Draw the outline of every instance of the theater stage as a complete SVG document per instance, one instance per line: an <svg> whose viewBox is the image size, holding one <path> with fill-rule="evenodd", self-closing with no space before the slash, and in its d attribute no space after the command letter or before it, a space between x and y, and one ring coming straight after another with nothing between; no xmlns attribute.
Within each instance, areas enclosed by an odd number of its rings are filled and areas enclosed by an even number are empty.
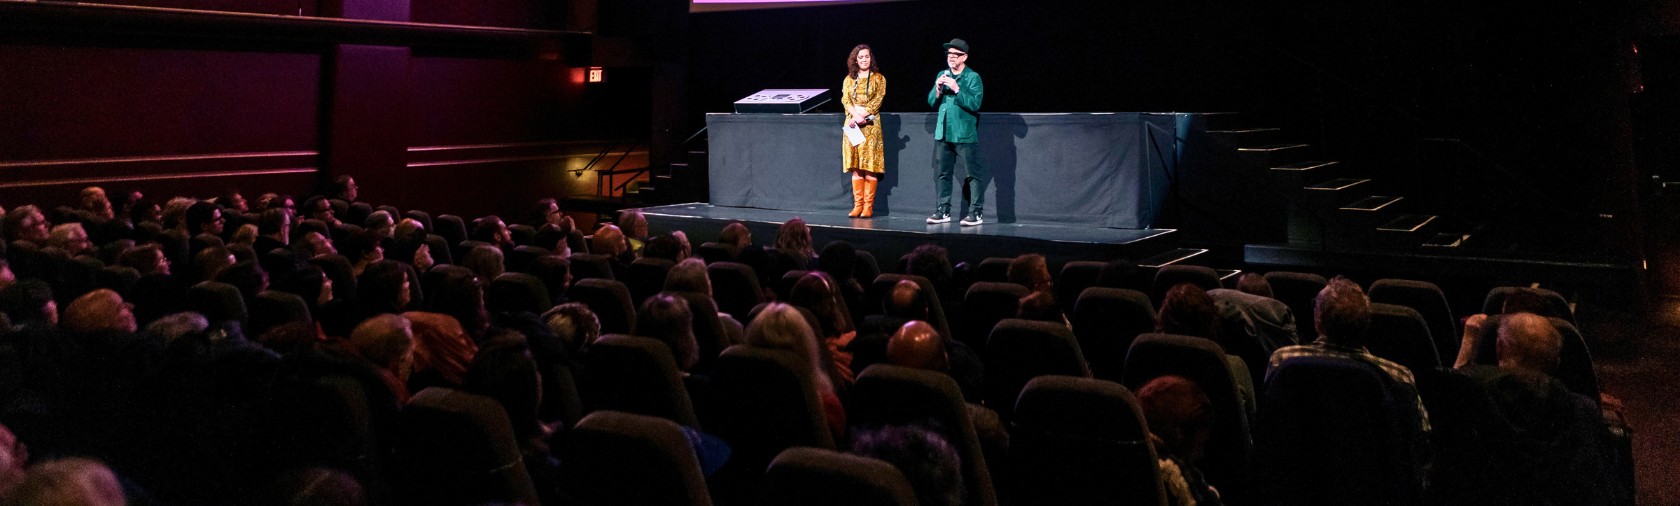
<svg viewBox="0 0 1680 506"><path fill-rule="evenodd" d="M875 254L885 269L891 270L890 263L919 244L936 242L950 250L953 262L976 261L988 257L1009 257L1028 252L1042 253L1053 265L1072 260L1108 260L1122 257L1139 260L1172 248L1172 229L1148 229L1142 230L1107 228L1084 225L1062 225L1038 223L988 223L972 227L962 227L954 221L937 225L926 224L924 215L904 216L900 215L861 219L848 218L845 211L799 211L717 206L701 203L642 208L652 230L684 230L693 244L715 240L723 227L730 222L740 221L752 232L755 244L773 244L779 225L795 217L802 217L811 228L815 245L819 249L829 241L842 240Z"/></svg>

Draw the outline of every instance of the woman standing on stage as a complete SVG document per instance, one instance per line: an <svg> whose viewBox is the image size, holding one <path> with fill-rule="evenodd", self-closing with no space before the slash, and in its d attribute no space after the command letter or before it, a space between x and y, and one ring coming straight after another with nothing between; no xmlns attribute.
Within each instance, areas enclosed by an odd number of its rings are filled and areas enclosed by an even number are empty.
<svg viewBox="0 0 1680 506"><path fill-rule="evenodd" d="M886 89L885 77L881 75L868 45L859 45L852 49L848 58L848 75L843 82L840 95L846 114L844 127L861 129L863 141L857 144L848 136L843 136L843 168L850 173L854 205L849 217L872 218L874 200L880 175L884 173L883 133L878 115Z"/></svg>

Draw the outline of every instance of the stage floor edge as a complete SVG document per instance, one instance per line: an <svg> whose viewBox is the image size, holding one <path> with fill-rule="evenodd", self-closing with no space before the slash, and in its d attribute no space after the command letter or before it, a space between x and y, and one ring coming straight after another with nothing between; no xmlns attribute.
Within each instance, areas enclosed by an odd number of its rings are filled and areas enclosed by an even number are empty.
<svg viewBox="0 0 1680 506"><path fill-rule="evenodd" d="M778 226L795 217L802 217L811 229L816 249L833 240L843 240L876 254L878 262L887 263L923 243L936 243L950 250L953 261L977 261L986 257L1010 257L1029 252L1043 253L1054 265L1074 260L1111 260L1117 258L1142 259L1173 246L1174 229L1120 229L1091 226L1035 223L987 223L967 228L959 225L957 216L949 223L934 225L925 223L925 216L880 216L869 219L854 219L835 211L796 211L717 206L701 203L691 203L641 208L655 233L664 230L683 230L694 244L715 240L725 224L739 220L753 233L755 244L773 244Z"/></svg>

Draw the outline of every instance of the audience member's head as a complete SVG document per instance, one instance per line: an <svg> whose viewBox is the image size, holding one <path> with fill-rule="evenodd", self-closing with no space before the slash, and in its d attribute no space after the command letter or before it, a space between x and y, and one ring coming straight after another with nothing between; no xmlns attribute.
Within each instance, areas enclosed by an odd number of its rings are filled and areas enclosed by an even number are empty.
<svg viewBox="0 0 1680 506"><path fill-rule="evenodd" d="M819 256L818 269L828 274L835 279L843 283L853 280L858 261L856 250L850 243L843 241L833 241L824 246Z"/></svg>
<svg viewBox="0 0 1680 506"><path fill-rule="evenodd" d="M192 263L193 273L191 277L192 282L214 280L223 270L237 262L233 253L224 247L209 247L200 251L195 255Z"/></svg>
<svg viewBox="0 0 1680 506"><path fill-rule="evenodd" d="M290 233L292 217L290 213L283 209L267 209L260 214L258 220L258 233L276 240L283 244L288 244Z"/></svg>
<svg viewBox="0 0 1680 506"><path fill-rule="evenodd" d="M12 491L26 479L26 468L29 458L27 447L5 425L0 425L0 502L6 502Z"/></svg>
<svg viewBox="0 0 1680 506"><path fill-rule="evenodd" d="M684 257L681 245L676 238L670 235L660 235L649 238L643 248L642 258L664 259L674 262L681 261Z"/></svg>
<svg viewBox="0 0 1680 506"><path fill-rule="evenodd" d="M820 392L833 392L833 384L827 369L827 363L821 353L822 345L805 317L798 308L784 303L772 302L766 306L746 328L745 344L758 348L788 351L804 362L811 372L813 384Z"/></svg>
<svg viewBox="0 0 1680 506"><path fill-rule="evenodd" d="M1346 347L1363 347L1366 341L1366 334L1371 318L1370 301L1358 284L1347 278L1338 276L1330 281L1317 295L1314 309L1315 323L1318 333L1330 343Z"/></svg>
<svg viewBox="0 0 1680 506"><path fill-rule="evenodd" d="M148 243L139 245L124 252L118 257L118 263L123 266L133 268L142 275L155 274L170 274L171 265L160 246L156 243Z"/></svg>
<svg viewBox="0 0 1680 506"><path fill-rule="evenodd" d="M109 289L98 289L78 297L67 306L63 316L63 326L68 330L85 333L106 332L134 333L138 328L132 309L133 305L128 303L116 292Z"/></svg>
<svg viewBox="0 0 1680 506"><path fill-rule="evenodd" d="M542 317L546 325L560 340L570 354L575 356L586 352L589 347L600 336L600 323L596 315L585 304L574 302L559 305L545 312Z"/></svg>
<svg viewBox="0 0 1680 506"><path fill-rule="evenodd" d="M469 239L501 247L512 248L514 243L505 222L495 215L487 215L474 220Z"/></svg>
<svg viewBox="0 0 1680 506"><path fill-rule="evenodd" d="M1251 272L1240 275L1237 281L1237 290L1246 293L1263 297L1274 298L1274 293L1271 286L1264 276L1258 273Z"/></svg>
<svg viewBox="0 0 1680 506"><path fill-rule="evenodd" d="M645 300L637 312L636 334L658 340L670 347L679 369L686 371L700 360L698 344L692 330L692 313L685 299L681 297L662 293L651 296Z"/></svg>
<svg viewBox="0 0 1680 506"><path fill-rule="evenodd" d="M103 220L108 220L114 218L113 206L106 193L102 188L95 186L84 188L79 195L79 209L86 211Z"/></svg>
<svg viewBox="0 0 1680 506"><path fill-rule="evenodd" d="M240 213L244 213L250 210L249 205L246 199L238 190L229 188L215 199L215 203L232 212Z"/></svg>
<svg viewBox="0 0 1680 506"><path fill-rule="evenodd" d="M1191 380L1175 375L1166 375L1151 380L1137 391L1138 402L1144 413L1150 432L1164 442L1162 453L1193 462L1199 459L1214 418L1210 399L1202 389Z"/></svg>
<svg viewBox="0 0 1680 506"><path fill-rule="evenodd" d="M313 264L305 264L283 276L274 283L273 288L276 290L297 295L307 302L313 315L316 308L329 302L333 299L333 288L331 278L327 276L321 267Z"/></svg>
<svg viewBox="0 0 1680 506"><path fill-rule="evenodd" d="M671 233L671 237L677 241L679 249L679 259L685 259L693 256L693 247L685 232L680 230L676 230Z"/></svg>
<svg viewBox="0 0 1680 506"><path fill-rule="evenodd" d="M408 278L409 268L405 264L388 260L381 260L368 265L361 276L357 278L357 290L356 297L364 309L370 313L399 313L407 310L412 298L411 285L413 281Z"/></svg>
<svg viewBox="0 0 1680 506"><path fill-rule="evenodd" d="M1172 287L1163 298L1158 314L1156 330L1159 332L1214 339L1219 325L1219 316L1217 306L1211 297L1201 288L1193 284L1182 283Z"/></svg>
<svg viewBox="0 0 1680 506"><path fill-rule="evenodd" d="M218 274L215 280L233 285L237 288L248 305L255 299L258 293L268 289L269 285L269 277L256 261L240 261L228 267Z"/></svg>
<svg viewBox="0 0 1680 506"><path fill-rule="evenodd" d="M24 241L40 246L44 246L49 236L49 222L39 208L33 205L25 205L14 208L5 214L4 222L0 229L4 230L7 242L18 241Z"/></svg>
<svg viewBox="0 0 1680 506"><path fill-rule="evenodd" d="M487 282L494 279L505 272L504 254L499 248L489 245L478 245L469 250L461 262L462 266L470 269L482 279Z"/></svg>
<svg viewBox="0 0 1680 506"><path fill-rule="evenodd" d="M719 243L734 246L738 248L745 248L751 245L752 241L752 235L745 225L739 222L731 222L723 228L719 238Z"/></svg>
<svg viewBox="0 0 1680 506"><path fill-rule="evenodd" d="M1048 291L1033 291L1019 299L1018 312L1015 317L1021 319L1057 323L1066 325L1068 323L1053 293Z"/></svg>
<svg viewBox="0 0 1680 506"><path fill-rule="evenodd" d="M811 311L815 315L821 327L818 331L826 338L838 337L854 329L848 310L833 279L825 273L818 271L812 271L801 277L795 284L789 294L789 304Z"/></svg>
<svg viewBox="0 0 1680 506"><path fill-rule="evenodd" d="M355 202L359 195L359 188L354 179L348 175L341 175L334 178L328 188L327 197L342 200L346 202Z"/></svg>
<svg viewBox="0 0 1680 506"><path fill-rule="evenodd" d="M171 343L182 337L203 332L209 328L209 320L201 314L196 312L182 312L164 316L153 321L145 327L147 333L159 337L166 343Z"/></svg>
<svg viewBox="0 0 1680 506"><path fill-rule="evenodd" d="M707 267L700 258L689 258L675 264L667 274L663 291L683 291L703 294L709 297L713 294Z"/></svg>
<svg viewBox="0 0 1680 506"><path fill-rule="evenodd" d="M339 252L343 255L354 265L364 266L384 259L384 250L379 236L372 231L366 230L350 234L335 244Z"/></svg>
<svg viewBox="0 0 1680 506"><path fill-rule="evenodd" d="M395 221L392 215L386 211L380 210L372 212L363 222L364 228L375 236L381 239L388 239L392 237L394 232Z"/></svg>
<svg viewBox="0 0 1680 506"><path fill-rule="evenodd" d="M815 257L810 229L802 218L796 217L784 223L779 227L775 245L776 249L799 256L808 258Z"/></svg>
<svg viewBox="0 0 1680 506"><path fill-rule="evenodd" d="M236 245L253 246L258 235L258 228L256 224L246 223L239 226L233 233L230 240L231 243Z"/></svg>
<svg viewBox="0 0 1680 506"><path fill-rule="evenodd" d="M14 325L43 325L50 326L57 325L59 321L59 313L50 285L38 279L30 278L17 281L0 291L0 310L7 314Z"/></svg>
<svg viewBox="0 0 1680 506"><path fill-rule="evenodd" d="M425 301L428 311L446 314L455 317L469 335L473 336L476 340L483 337L489 326L489 318L485 303L482 279L468 270L456 268L447 271L432 290L428 292Z"/></svg>
<svg viewBox="0 0 1680 506"><path fill-rule="evenodd" d="M918 246L909 254L906 269L906 274L921 276L928 279L935 287L941 287L948 283L952 275L952 266L946 249L938 245L929 243Z"/></svg>
<svg viewBox="0 0 1680 506"><path fill-rule="evenodd" d="M141 223L154 223L163 224L163 215L162 208L154 201L147 199L139 199L129 204L128 209L128 213L131 221L137 225Z"/></svg>
<svg viewBox="0 0 1680 506"><path fill-rule="evenodd" d="M192 204L186 209L185 218L185 224L187 232L194 235L201 234L221 235L224 229L225 219L222 215L220 207L213 203L205 201L199 201Z"/></svg>
<svg viewBox="0 0 1680 506"><path fill-rule="evenodd" d="M541 227L548 224L559 224L564 215L560 210L556 199L550 198L545 198L536 202L530 210L528 216L530 225L534 227Z"/></svg>
<svg viewBox="0 0 1680 506"><path fill-rule="evenodd" d="M1533 371L1544 374L1552 374L1557 368L1560 358L1562 342L1561 334L1547 318L1531 313L1522 312L1504 315L1500 321L1497 336L1498 364L1501 368Z"/></svg>
<svg viewBox="0 0 1680 506"><path fill-rule="evenodd" d="M325 255L334 255L338 253L331 240L326 237L326 235L315 231L311 231L303 234L302 240L298 241L296 246L301 255L307 258L314 258Z"/></svg>
<svg viewBox="0 0 1680 506"><path fill-rule="evenodd" d="M29 467L25 480L13 490L9 504L37 505L120 506L126 503L121 484L113 471L99 461L83 458L68 458L39 463Z"/></svg>
<svg viewBox="0 0 1680 506"><path fill-rule="evenodd" d="M420 240L424 240L425 234L425 226L419 221L412 218L404 218L393 226L391 237L394 240L400 242L408 239L411 237L416 237Z"/></svg>
<svg viewBox="0 0 1680 506"><path fill-rule="evenodd" d="M1050 291L1053 286L1053 281L1044 256L1039 254L1024 254L1015 258L1009 263L1007 271L1007 278L1009 282L1026 287L1029 291Z"/></svg>
<svg viewBox="0 0 1680 506"><path fill-rule="evenodd" d="M516 332L509 331L490 338L475 355L462 381L462 389L495 399L505 411L520 443L540 445L549 431L538 416L542 398L541 379L536 362L524 337Z"/></svg>
<svg viewBox="0 0 1680 506"><path fill-rule="evenodd" d="M71 256L86 254L92 251L93 245L89 240L87 233L81 223L64 223L52 227L48 238L47 245L61 249Z"/></svg>
<svg viewBox="0 0 1680 506"><path fill-rule="evenodd" d="M921 369L945 372L949 370L949 359L945 341L935 328L923 321L910 321L901 326L888 340L886 353L887 361L892 364Z"/></svg>
<svg viewBox="0 0 1680 506"><path fill-rule="evenodd" d="M965 489L963 483L961 458L953 446L937 432L917 426L891 425L875 429L858 431L853 437L851 453L883 460L894 466L907 478L916 494L921 506L958 506L964 503Z"/></svg>
<svg viewBox="0 0 1680 506"><path fill-rule="evenodd" d="M600 227L591 237L590 252L612 256L622 255L628 248L628 244L622 231L617 226L608 224Z"/></svg>
<svg viewBox="0 0 1680 506"><path fill-rule="evenodd" d="M319 197L314 197L305 201L300 213L304 217L311 220L316 220L331 225L335 225L339 223L331 203L327 199Z"/></svg>
<svg viewBox="0 0 1680 506"><path fill-rule="evenodd" d="M414 342L411 324L407 318L396 314L383 314L367 319L355 327L350 336L350 344L361 357L376 367L389 372L400 380L405 381L412 367Z"/></svg>
<svg viewBox="0 0 1680 506"><path fill-rule="evenodd" d="M615 223L624 234L633 239L646 239L649 235L649 229L647 220L643 213L636 209L628 209L620 212Z"/></svg>
<svg viewBox="0 0 1680 506"><path fill-rule="evenodd" d="M9 264L4 258L0 258L0 290L3 290L17 281L15 273L10 269Z"/></svg>
<svg viewBox="0 0 1680 506"><path fill-rule="evenodd" d="M919 284L910 280L901 280L894 284L883 301L883 310L887 316L905 318L913 320L927 320L930 314L927 295L923 291Z"/></svg>

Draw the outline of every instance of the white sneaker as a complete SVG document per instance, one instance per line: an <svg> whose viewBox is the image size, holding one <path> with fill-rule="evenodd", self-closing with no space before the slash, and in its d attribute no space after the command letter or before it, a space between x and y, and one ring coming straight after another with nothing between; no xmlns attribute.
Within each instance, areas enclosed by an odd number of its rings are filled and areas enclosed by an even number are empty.
<svg viewBox="0 0 1680 506"><path fill-rule="evenodd" d="M950 215L948 213L941 211L935 211L925 222L929 224L936 224L947 223L951 221Z"/></svg>
<svg viewBox="0 0 1680 506"><path fill-rule="evenodd" d="M960 226L976 226L984 223L980 213L976 212L973 212L964 217L960 222Z"/></svg>

